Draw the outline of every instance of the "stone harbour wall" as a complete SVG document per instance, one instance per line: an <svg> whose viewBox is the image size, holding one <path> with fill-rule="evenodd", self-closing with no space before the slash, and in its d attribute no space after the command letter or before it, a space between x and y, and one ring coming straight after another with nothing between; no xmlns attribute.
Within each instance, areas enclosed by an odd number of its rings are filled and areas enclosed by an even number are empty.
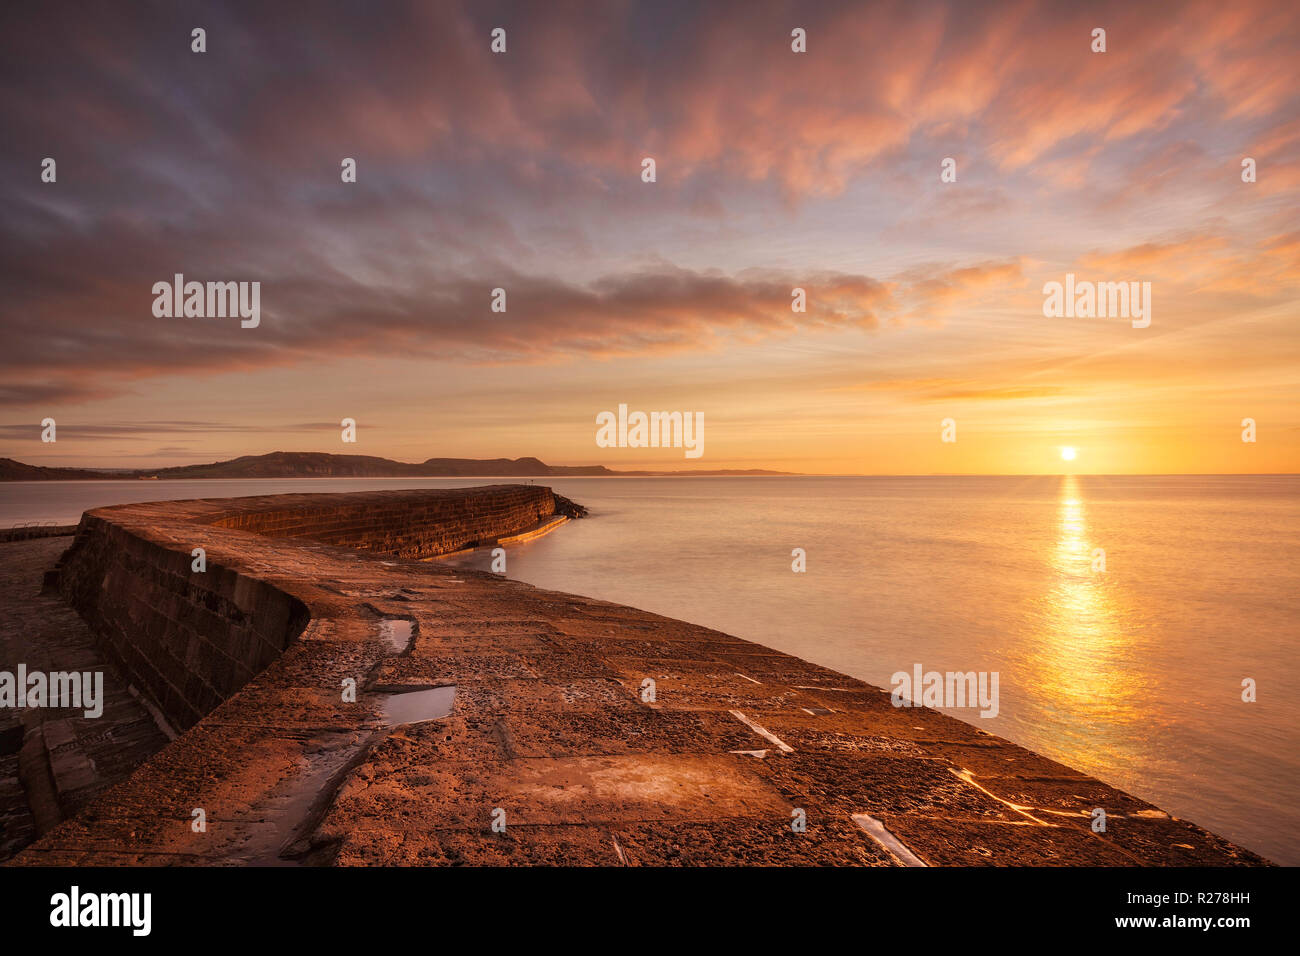
<svg viewBox="0 0 1300 956"><path fill-rule="evenodd" d="M408 492L383 492L354 495L313 496L340 499L329 502L286 501L268 510L239 509L214 521L214 525L279 538L307 538L336 546L365 550L405 558L426 558L495 542L497 538L524 531L556 513L556 501L549 487L505 484L483 488L420 492L416 497Z"/></svg>
<svg viewBox="0 0 1300 956"><path fill-rule="evenodd" d="M216 553L206 555L206 571L192 571L192 549L207 540L198 532L187 542L159 540L156 526L138 517L149 505L88 511L51 581L86 621L111 658L177 729L189 728L275 660L302 631L310 617L305 602L263 578L230 569ZM305 538L327 544L406 558L426 558L481 544L528 529L555 513L556 501L547 487L504 485L470 489L295 495L221 500L196 526L281 538Z"/></svg>

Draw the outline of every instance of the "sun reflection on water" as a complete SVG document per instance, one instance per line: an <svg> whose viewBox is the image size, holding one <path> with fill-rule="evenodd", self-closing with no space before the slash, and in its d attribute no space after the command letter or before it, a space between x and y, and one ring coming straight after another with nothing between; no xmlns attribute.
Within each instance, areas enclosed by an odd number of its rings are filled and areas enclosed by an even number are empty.
<svg viewBox="0 0 1300 956"><path fill-rule="evenodd" d="M1133 672L1127 665L1130 654L1130 639L1125 630L1125 614L1106 578L1105 555L1096 551L1100 544L1090 540L1087 509L1079 480L1073 475L1063 477L1057 512L1055 546L1050 559L1056 582L1045 598L1042 610L1040 641L1034 661L1036 690L1047 707L1076 718L1079 733L1094 747L1104 747L1114 742L1104 726L1116 728L1142 719L1137 711Z"/></svg>

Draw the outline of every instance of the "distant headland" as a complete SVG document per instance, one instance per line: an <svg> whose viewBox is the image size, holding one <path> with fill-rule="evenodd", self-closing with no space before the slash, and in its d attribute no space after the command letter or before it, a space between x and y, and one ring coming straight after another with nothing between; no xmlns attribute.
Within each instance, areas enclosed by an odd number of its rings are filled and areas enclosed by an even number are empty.
<svg viewBox="0 0 1300 956"><path fill-rule="evenodd" d="M535 457L486 459L431 458L419 463L402 462L374 456L278 451L262 455L245 456L218 462L153 469L128 470L49 467L26 464L9 458L0 458L0 481L135 480L299 478L330 478L567 477L590 476L632 477L667 476L764 476L787 475L792 473L757 469L736 470L617 471L601 466L550 466Z"/></svg>

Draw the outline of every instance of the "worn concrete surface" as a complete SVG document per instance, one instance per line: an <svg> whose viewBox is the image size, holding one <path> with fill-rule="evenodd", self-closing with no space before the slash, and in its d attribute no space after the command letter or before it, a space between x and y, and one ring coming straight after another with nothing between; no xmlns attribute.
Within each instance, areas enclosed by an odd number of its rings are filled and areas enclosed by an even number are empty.
<svg viewBox="0 0 1300 956"><path fill-rule="evenodd" d="M934 710L894 708L886 691L732 636L623 606L540 589L484 573L205 524L229 500L124 506L95 513L155 548L184 554L203 544L210 563L265 581L306 604L311 621L283 655L134 773L17 856L12 864L421 865L430 864L532 864L1179 865L1262 864L1263 859L1116 789ZM449 716L394 726L382 716L392 692L454 685ZM1097 806L1108 812L1107 833L1092 833L1089 813ZM409 621L410 640L393 641L394 627L382 620ZM360 687L356 702L343 702L341 684L350 678ZM655 701L641 699L645 679L655 681ZM203 833L191 825L196 807L207 817ZM791 829L801 810L807 831Z"/></svg>

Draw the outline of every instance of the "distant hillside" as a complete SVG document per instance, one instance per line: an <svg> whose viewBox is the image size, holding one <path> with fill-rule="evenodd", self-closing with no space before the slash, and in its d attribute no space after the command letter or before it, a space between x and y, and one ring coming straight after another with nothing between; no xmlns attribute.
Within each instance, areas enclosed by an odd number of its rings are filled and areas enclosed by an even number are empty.
<svg viewBox="0 0 1300 956"><path fill-rule="evenodd" d="M681 472L639 471L617 472L602 466L550 466L533 457L514 459L485 459L430 458L421 463L405 463L374 456L344 455L310 452L275 452L263 455L239 457L228 461L127 472L33 466L6 458L0 458L0 481L151 479L238 479L322 477L388 478L399 477L507 477L654 476L681 475L685 476L774 475L784 473L754 470L738 471L689 471Z"/></svg>
<svg viewBox="0 0 1300 956"><path fill-rule="evenodd" d="M477 460L471 459L431 458L422 463L407 463L374 456L342 455L308 452L275 452L266 455L242 457L227 461L165 468L146 473L162 479L204 478L355 477L364 478L489 476L548 476L555 472L536 458ZM592 473L603 473L602 468Z"/></svg>
<svg viewBox="0 0 1300 956"><path fill-rule="evenodd" d="M9 458L0 458L0 481L67 480L104 480L132 476L121 472L100 472L86 469L68 468L51 468L26 464Z"/></svg>

